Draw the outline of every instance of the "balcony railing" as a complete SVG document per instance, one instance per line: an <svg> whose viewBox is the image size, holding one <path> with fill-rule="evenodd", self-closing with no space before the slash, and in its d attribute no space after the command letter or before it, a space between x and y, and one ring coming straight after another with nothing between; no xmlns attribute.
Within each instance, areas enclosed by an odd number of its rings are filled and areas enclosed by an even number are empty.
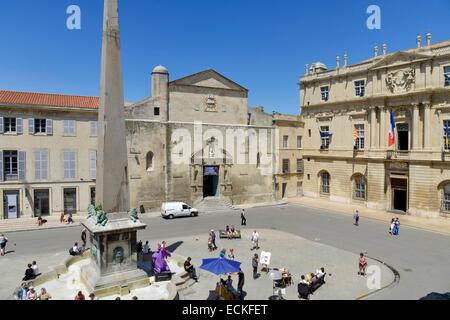
<svg viewBox="0 0 450 320"><path fill-rule="evenodd" d="M386 158L388 160L404 159L408 159L410 154L410 151L408 150L395 150L397 151L389 150L391 151L387 151Z"/></svg>

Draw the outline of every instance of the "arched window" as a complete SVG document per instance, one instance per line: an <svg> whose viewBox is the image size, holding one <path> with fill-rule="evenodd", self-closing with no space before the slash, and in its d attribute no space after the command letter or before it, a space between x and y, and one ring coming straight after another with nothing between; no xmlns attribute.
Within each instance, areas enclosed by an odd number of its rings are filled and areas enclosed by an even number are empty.
<svg viewBox="0 0 450 320"><path fill-rule="evenodd" d="M443 186L442 191L443 192L442 197L442 210L448 212L450 212L450 183L447 183L447 184Z"/></svg>
<svg viewBox="0 0 450 320"><path fill-rule="evenodd" d="M146 170L149 171L153 171L154 167L153 159L154 155L151 151L147 153L146 158Z"/></svg>
<svg viewBox="0 0 450 320"><path fill-rule="evenodd" d="M320 176L320 184L321 182L320 188L320 192L323 194L330 194L330 176L328 172L322 172Z"/></svg>
<svg viewBox="0 0 450 320"><path fill-rule="evenodd" d="M361 200L365 200L366 198L366 181L364 176L360 175L359 175L355 177L354 182L354 195L355 199Z"/></svg>

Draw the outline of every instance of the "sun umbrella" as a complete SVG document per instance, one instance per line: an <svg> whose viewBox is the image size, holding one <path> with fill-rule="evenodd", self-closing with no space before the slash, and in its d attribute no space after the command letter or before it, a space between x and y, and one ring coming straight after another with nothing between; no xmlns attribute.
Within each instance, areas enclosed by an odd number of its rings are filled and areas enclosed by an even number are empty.
<svg viewBox="0 0 450 320"><path fill-rule="evenodd" d="M217 275L221 275L229 273L239 272L241 263L236 261L223 258L214 258L212 259L203 259L202 265L199 267L202 269L208 271Z"/></svg>

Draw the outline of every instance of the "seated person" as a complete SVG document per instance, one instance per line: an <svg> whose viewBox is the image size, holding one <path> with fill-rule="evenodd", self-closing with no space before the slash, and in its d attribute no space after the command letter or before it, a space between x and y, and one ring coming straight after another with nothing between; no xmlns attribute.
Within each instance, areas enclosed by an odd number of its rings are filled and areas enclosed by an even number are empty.
<svg viewBox="0 0 450 320"><path fill-rule="evenodd" d="M222 250L219 255L220 258L225 258L226 254L226 249L222 249Z"/></svg>
<svg viewBox="0 0 450 320"><path fill-rule="evenodd" d="M228 239L232 239L232 234L231 229L227 224L226 228L226 232Z"/></svg>
<svg viewBox="0 0 450 320"><path fill-rule="evenodd" d="M229 275L226 281L226 286L229 292L233 294L235 296L237 295L237 291L236 290L233 286L233 281L231 277L231 275Z"/></svg>
<svg viewBox="0 0 450 320"><path fill-rule="evenodd" d="M308 274L306 274L305 276L305 280L309 283L307 284L311 284L313 277L314 279L314 274L312 273Z"/></svg>
<svg viewBox="0 0 450 320"><path fill-rule="evenodd" d="M25 275L23 279L23 281L28 281L33 279L37 276L34 275L34 271L31 264L27 264L29 265L26 267L28 267L25 271Z"/></svg>
<svg viewBox="0 0 450 320"><path fill-rule="evenodd" d="M236 236L236 230L234 225L233 225L230 230L230 231L234 237L235 234Z"/></svg>
<svg viewBox="0 0 450 320"><path fill-rule="evenodd" d="M307 280L306 279L305 275L302 275L301 278L300 282L298 283L303 284L309 286L309 281Z"/></svg>
<svg viewBox="0 0 450 320"><path fill-rule="evenodd" d="M326 273L325 274L325 270L322 266L322 268L316 271L316 278L319 279L323 279L323 277L324 277Z"/></svg>
<svg viewBox="0 0 450 320"><path fill-rule="evenodd" d="M196 282L198 281L195 268L194 267L191 262L191 257L188 257L184 264L184 267L185 271L189 273L190 277L196 281Z"/></svg>
<svg viewBox="0 0 450 320"><path fill-rule="evenodd" d="M83 254L82 253L82 249L79 247L77 242L76 242L73 247L69 249L69 253L71 256L75 256Z"/></svg>

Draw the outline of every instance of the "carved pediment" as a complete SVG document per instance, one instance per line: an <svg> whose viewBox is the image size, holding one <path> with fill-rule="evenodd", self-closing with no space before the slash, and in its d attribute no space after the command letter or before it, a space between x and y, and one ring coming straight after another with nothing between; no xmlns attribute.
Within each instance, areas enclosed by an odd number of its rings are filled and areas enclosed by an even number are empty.
<svg viewBox="0 0 450 320"><path fill-rule="evenodd" d="M171 82L170 85L196 86L206 88L226 89L244 92L248 92L248 90L236 83L213 70L209 69L177 80Z"/></svg>
<svg viewBox="0 0 450 320"><path fill-rule="evenodd" d="M376 62L368 69L375 70L383 68L388 68L411 64L411 63L416 62L427 60L431 58L431 56L427 54L422 53L408 52L401 51L387 56Z"/></svg>
<svg viewBox="0 0 450 320"><path fill-rule="evenodd" d="M415 69L411 68L390 72L387 74L386 81L386 85L389 90L393 93L399 93L406 92L410 91L412 87L415 82Z"/></svg>

